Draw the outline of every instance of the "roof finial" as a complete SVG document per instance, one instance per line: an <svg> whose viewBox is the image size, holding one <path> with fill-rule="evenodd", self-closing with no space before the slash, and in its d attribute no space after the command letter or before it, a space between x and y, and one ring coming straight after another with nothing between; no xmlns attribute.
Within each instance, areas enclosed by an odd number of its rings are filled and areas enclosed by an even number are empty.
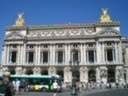
<svg viewBox="0 0 128 96"><path fill-rule="evenodd" d="M102 7L102 13L100 19L100 21L101 23L106 22L112 22L111 18L108 13L108 10L107 9L103 9Z"/></svg>
<svg viewBox="0 0 128 96"><path fill-rule="evenodd" d="M18 13L18 17L15 24L16 27L21 27L25 25L25 22L23 17L24 13L20 13L19 15Z"/></svg>

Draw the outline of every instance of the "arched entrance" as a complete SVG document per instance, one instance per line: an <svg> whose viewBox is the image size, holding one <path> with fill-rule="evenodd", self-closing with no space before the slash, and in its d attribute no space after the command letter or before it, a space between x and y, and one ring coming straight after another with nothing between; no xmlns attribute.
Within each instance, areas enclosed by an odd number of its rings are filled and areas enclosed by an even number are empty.
<svg viewBox="0 0 128 96"><path fill-rule="evenodd" d="M115 67L111 66L112 67L108 67L108 76L107 74L108 78L107 76L108 80L106 81L111 82L115 82Z"/></svg>
<svg viewBox="0 0 128 96"><path fill-rule="evenodd" d="M96 70L94 69L90 69L88 73L88 76L89 82L96 82Z"/></svg>
<svg viewBox="0 0 128 96"><path fill-rule="evenodd" d="M73 79L77 80L75 81L80 81L80 74L79 70L74 70L73 72L72 70L72 75Z"/></svg>
<svg viewBox="0 0 128 96"><path fill-rule="evenodd" d="M57 75L58 75L63 78L63 70L57 70Z"/></svg>
<svg viewBox="0 0 128 96"><path fill-rule="evenodd" d="M15 73L15 68L13 67L9 69L9 72L14 75L16 72Z"/></svg>
<svg viewBox="0 0 128 96"><path fill-rule="evenodd" d="M41 75L48 75L48 70L42 70L41 73Z"/></svg>
<svg viewBox="0 0 128 96"><path fill-rule="evenodd" d="M26 74L29 75L33 74L33 70L30 68L29 68L26 70Z"/></svg>

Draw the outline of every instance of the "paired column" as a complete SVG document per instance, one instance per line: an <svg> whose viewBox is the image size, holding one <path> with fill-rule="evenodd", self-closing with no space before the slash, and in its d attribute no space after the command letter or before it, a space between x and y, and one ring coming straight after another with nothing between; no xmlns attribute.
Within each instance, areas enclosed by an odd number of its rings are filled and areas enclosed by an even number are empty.
<svg viewBox="0 0 128 96"><path fill-rule="evenodd" d="M115 57L115 62L118 63L119 63L119 56L118 51L119 53L118 47L118 43L115 43L115 55L114 53Z"/></svg>
<svg viewBox="0 0 128 96"><path fill-rule="evenodd" d="M50 63L51 65L55 64L55 45L50 45Z"/></svg>
<svg viewBox="0 0 128 96"><path fill-rule="evenodd" d="M25 62L29 60L26 60L26 44L23 44L23 52L22 50L23 54L22 52L23 56L22 54L22 61L23 59L22 64L24 65L28 62Z"/></svg>
<svg viewBox="0 0 128 96"><path fill-rule="evenodd" d="M9 63L10 55L9 57L10 54L9 49L9 45L6 45L7 49L6 47L6 58L5 56L6 60L5 58L5 64L9 64L10 62Z"/></svg>
<svg viewBox="0 0 128 96"><path fill-rule="evenodd" d="M34 60L34 64L36 65L40 64L38 63L39 61L38 62L39 57L39 53L40 55L39 50L39 45L36 45L35 48L35 53L34 58L35 56Z"/></svg>
<svg viewBox="0 0 128 96"><path fill-rule="evenodd" d="M96 55L97 53L96 57L97 55L97 63L101 63L102 57L102 53L104 53L100 50L102 50L101 47L101 42L100 44L97 40L97 50Z"/></svg>
<svg viewBox="0 0 128 96"><path fill-rule="evenodd" d="M82 43L80 46L80 56L81 54L80 59L81 57L80 61L81 59L80 64L84 64L84 49Z"/></svg>
<svg viewBox="0 0 128 96"><path fill-rule="evenodd" d="M87 55L86 50L86 44L84 44L83 47L83 62L85 65L87 60L86 57L86 53Z"/></svg>
<svg viewBox="0 0 128 96"><path fill-rule="evenodd" d="M3 54L2 59L2 64L5 65L6 64L6 60L7 56L6 57L7 53L7 45L5 45L4 48L4 50L2 54Z"/></svg>
<svg viewBox="0 0 128 96"><path fill-rule="evenodd" d="M72 45L68 44L67 49L67 61L69 65L69 61L71 60L71 46Z"/></svg>
<svg viewBox="0 0 128 96"><path fill-rule="evenodd" d="M122 64L123 62L122 49L122 47L121 40L118 45L119 51L118 50L119 54L119 63Z"/></svg>
<svg viewBox="0 0 128 96"><path fill-rule="evenodd" d="M101 58L102 56L101 62L105 63L105 52L104 47L104 43L102 41L101 48L101 53L102 51L101 55L102 53Z"/></svg>
<svg viewBox="0 0 128 96"><path fill-rule="evenodd" d="M21 52L22 54L21 49L21 45L18 45L18 47L16 59L16 63L19 65L21 65Z"/></svg>
<svg viewBox="0 0 128 96"><path fill-rule="evenodd" d="M38 49L38 53L37 64L40 65L40 58L41 50L40 52L41 47L40 49L41 46L39 44Z"/></svg>

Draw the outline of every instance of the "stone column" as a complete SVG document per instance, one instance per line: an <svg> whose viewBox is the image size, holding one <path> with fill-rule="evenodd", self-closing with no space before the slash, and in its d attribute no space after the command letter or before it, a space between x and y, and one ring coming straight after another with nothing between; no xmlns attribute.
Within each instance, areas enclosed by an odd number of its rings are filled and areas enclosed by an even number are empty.
<svg viewBox="0 0 128 96"><path fill-rule="evenodd" d="M7 45L7 51L5 59L6 57L6 64L7 64L11 63L9 61L10 55L9 57L10 54L9 49L9 45Z"/></svg>
<svg viewBox="0 0 128 96"><path fill-rule="evenodd" d="M69 62L68 61L68 49L67 44L63 47L65 47L65 64L66 66Z"/></svg>
<svg viewBox="0 0 128 96"><path fill-rule="evenodd" d="M54 46L50 45L50 65L54 64L53 63L53 47Z"/></svg>
<svg viewBox="0 0 128 96"><path fill-rule="evenodd" d="M81 67L80 70L80 82L87 83L88 81L88 68L86 67Z"/></svg>
<svg viewBox="0 0 128 96"><path fill-rule="evenodd" d="M40 48L41 46L39 44L38 49L38 53L37 64L40 65L40 54L41 56L40 52L41 54Z"/></svg>
<svg viewBox="0 0 128 96"><path fill-rule="evenodd" d="M5 65L6 64L6 60L7 56L6 57L7 53L7 46L5 44L4 49L2 53L3 54L2 59L2 65Z"/></svg>
<svg viewBox="0 0 128 96"><path fill-rule="evenodd" d="M22 63L20 61L21 57L21 47L22 46L18 45L17 55L16 59L16 63L19 65Z"/></svg>
<svg viewBox="0 0 128 96"><path fill-rule="evenodd" d="M22 65L23 65L27 64L26 59L26 44L23 44L23 54L22 58L23 62L22 60Z"/></svg>
<svg viewBox="0 0 128 96"><path fill-rule="evenodd" d="M35 50L34 61L34 65L37 65L38 63L38 45L35 45Z"/></svg>
<svg viewBox="0 0 128 96"><path fill-rule="evenodd" d="M89 63L89 58L88 54L89 52L88 51L90 50L86 50L86 61L88 65Z"/></svg>
<svg viewBox="0 0 128 96"><path fill-rule="evenodd" d="M87 63L86 56L86 45L84 43L83 48L83 63L86 64Z"/></svg>
<svg viewBox="0 0 128 96"><path fill-rule="evenodd" d="M105 63L105 49L104 51L105 47L104 49L104 43L102 43L102 50L101 48L102 52L102 62Z"/></svg>
<svg viewBox="0 0 128 96"><path fill-rule="evenodd" d="M21 45L21 51L20 49L21 53L20 60L20 64L23 65L23 45Z"/></svg>
<svg viewBox="0 0 128 96"><path fill-rule="evenodd" d="M69 43L67 53L67 61L69 65L69 61L71 60L71 45Z"/></svg>
<svg viewBox="0 0 128 96"><path fill-rule="evenodd" d="M118 50L119 54L119 63L122 64L123 64L123 60L122 51L122 44L120 40L120 43L118 44L119 52Z"/></svg>
<svg viewBox="0 0 128 96"><path fill-rule="evenodd" d="M81 62L79 63L83 65L84 63L84 59L83 54L84 56L84 50L82 49L84 49L82 44L81 43L80 49L80 53L81 57L80 55L81 59Z"/></svg>
<svg viewBox="0 0 128 96"><path fill-rule="evenodd" d="M118 55L119 57L118 52L118 45L119 44L115 43L115 60L116 64L119 63L119 60Z"/></svg>
<svg viewBox="0 0 128 96"><path fill-rule="evenodd" d="M101 57L102 54L101 43L99 43L98 40L96 46L98 47L96 49L97 61L98 64L101 64L101 60L102 56Z"/></svg>
<svg viewBox="0 0 128 96"><path fill-rule="evenodd" d="M48 74L51 75L56 75L56 68L52 66L50 66L48 70Z"/></svg>
<svg viewBox="0 0 128 96"><path fill-rule="evenodd" d="M105 85L107 82L107 67L103 66L104 67L100 67L100 76L101 80Z"/></svg>
<svg viewBox="0 0 128 96"><path fill-rule="evenodd" d="M116 73L115 71L116 75L116 82L120 84L123 84L124 82L124 70L122 66L117 66L116 69Z"/></svg>
<svg viewBox="0 0 128 96"><path fill-rule="evenodd" d="M72 75L71 68L69 67L65 67L64 70L64 82L67 83L71 83L72 81Z"/></svg>
<svg viewBox="0 0 128 96"><path fill-rule="evenodd" d="M53 45L53 51L52 49L53 53L52 52L53 56L52 58L53 58L52 64L55 65L55 45Z"/></svg>
<svg viewBox="0 0 128 96"><path fill-rule="evenodd" d="M100 73L100 68L98 66L96 69L96 82L99 83L101 82Z"/></svg>
<svg viewBox="0 0 128 96"><path fill-rule="evenodd" d="M97 63L97 59L96 50L94 50L94 63Z"/></svg>

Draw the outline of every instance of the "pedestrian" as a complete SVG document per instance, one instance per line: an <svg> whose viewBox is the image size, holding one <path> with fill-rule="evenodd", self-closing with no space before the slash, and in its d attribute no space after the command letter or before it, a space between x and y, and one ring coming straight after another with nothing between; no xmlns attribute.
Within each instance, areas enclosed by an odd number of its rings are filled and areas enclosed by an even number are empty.
<svg viewBox="0 0 128 96"><path fill-rule="evenodd" d="M20 82L17 78L16 83L16 92L19 92Z"/></svg>
<svg viewBox="0 0 128 96"><path fill-rule="evenodd" d="M0 96L4 96L5 91L5 87L3 82L3 78L1 76L0 78Z"/></svg>
<svg viewBox="0 0 128 96"><path fill-rule="evenodd" d="M57 81L55 80L53 83L53 87L54 91L57 91L58 85Z"/></svg>
<svg viewBox="0 0 128 96"><path fill-rule="evenodd" d="M5 96L13 96L14 94L14 89L13 85L10 81L10 78L8 77L4 77L4 81L5 89Z"/></svg>

